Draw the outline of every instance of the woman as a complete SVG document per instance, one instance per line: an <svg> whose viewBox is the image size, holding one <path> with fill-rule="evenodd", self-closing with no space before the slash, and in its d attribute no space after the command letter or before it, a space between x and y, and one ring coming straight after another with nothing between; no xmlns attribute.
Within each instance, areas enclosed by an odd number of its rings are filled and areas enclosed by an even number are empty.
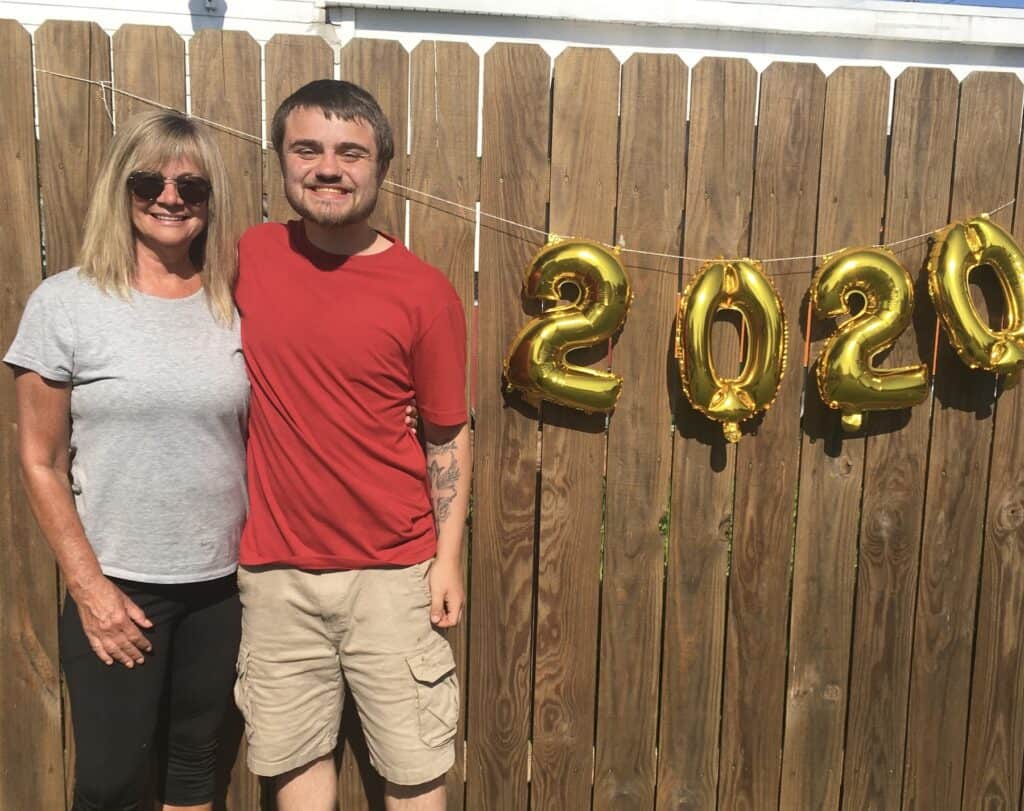
<svg viewBox="0 0 1024 811"><path fill-rule="evenodd" d="M29 299L17 335L4 360L15 370L21 465L32 508L63 573L68 593L61 619L61 657L70 694L77 753L74 810L137 809L154 742L162 752L158 789L166 809L213 809L216 735L232 689L240 630L240 608L235 583L238 541L246 510L244 475L248 385L232 297L236 258L226 172L213 140L190 119L172 111L140 116L118 132L97 180L86 222L80 267L47 278ZM415 425L415 410L409 408L405 423Z"/></svg>
<svg viewBox="0 0 1024 811"><path fill-rule="evenodd" d="M244 456L248 387L231 294L235 270L235 244L225 168L210 137L183 115L165 112L140 116L118 133L98 178L87 217L80 267L49 277L30 297L15 340L4 360L16 371L20 457L30 503L63 573L68 593L61 619L61 657L70 694L77 756L74 809L136 809L154 741L165 752L158 786L166 809L212 809L216 736L231 691L241 614L234 579L238 539L245 516Z"/></svg>

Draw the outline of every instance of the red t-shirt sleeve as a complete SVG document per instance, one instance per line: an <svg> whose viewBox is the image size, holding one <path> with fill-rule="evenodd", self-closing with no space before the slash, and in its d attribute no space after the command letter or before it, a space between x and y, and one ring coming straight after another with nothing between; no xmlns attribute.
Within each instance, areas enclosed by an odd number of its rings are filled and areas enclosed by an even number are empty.
<svg viewBox="0 0 1024 811"><path fill-rule="evenodd" d="M456 426L468 422L465 398L466 372L466 331L464 310L458 298L453 296L453 300L445 305L426 328L415 345L412 354L412 370L416 404L423 419L437 426Z"/></svg>

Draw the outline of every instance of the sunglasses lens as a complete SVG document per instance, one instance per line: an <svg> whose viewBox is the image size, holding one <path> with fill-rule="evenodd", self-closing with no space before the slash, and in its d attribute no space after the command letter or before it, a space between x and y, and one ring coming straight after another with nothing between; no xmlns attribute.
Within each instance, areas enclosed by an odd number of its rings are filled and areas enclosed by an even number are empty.
<svg viewBox="0 0 1024 811"><path fill-rule="evenodd" d="M160 173L144 171L138 171L131 174L128 179L128 186L132 193L141 199L154 201L162 195L165 185L165 179ZM212 189L208 181L201 177L184 175L174 179L179 196L185 203L193 205L204 203L209 199Z"/></svg>
<svg viewBox="0 0 1024 811"><path fill-rule="evenodd" d="M206 202L209 198L211 193L211 187L208 181L200 177L179 177L176 182L179 195L183 201L189 204L198 204Z"/></svg>
<svg viewBox="0 0 1024 811"><path fill-rule="evenodd" d="M157 199L161 195L164 185L163 177L159 174L151 172L133 172L128 179L128 188L139 198L152 201Z"/></svg>

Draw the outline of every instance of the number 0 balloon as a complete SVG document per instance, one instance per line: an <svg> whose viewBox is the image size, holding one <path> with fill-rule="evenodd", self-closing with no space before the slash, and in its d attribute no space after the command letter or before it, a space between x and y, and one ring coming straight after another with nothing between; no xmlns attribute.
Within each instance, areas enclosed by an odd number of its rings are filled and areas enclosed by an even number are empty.
<svg viewBox="0 0 1024 811"><path fill-rule="evenodd" d="M770 407L776 396L786 364L787 327L779 296L757 262L746 259L734 261L719 260L705 264L689 284L680 302L676 334L680 373L684 390L694 407L712 419L723 423L723 432L728 442L737 442L741 435L739 423ZM748 344L742 370L736 378L724 378L716 371L711 354L711 332L716 312L726 309L738 311L745 322Z"/></svg>
<svg viewBox="0 0 1024 811"><path fill-rule="evenodd" d="M1024 257L1011 236L984 215L964 222L951 224L937 233L929 258L929 291L948 337L959 357L967 366L1017 376L1024 360ZM974 306L969 285L970 273L982 266L988 266L995 272L1006 303L1004 329L994 330L984 322Z"/></svg>

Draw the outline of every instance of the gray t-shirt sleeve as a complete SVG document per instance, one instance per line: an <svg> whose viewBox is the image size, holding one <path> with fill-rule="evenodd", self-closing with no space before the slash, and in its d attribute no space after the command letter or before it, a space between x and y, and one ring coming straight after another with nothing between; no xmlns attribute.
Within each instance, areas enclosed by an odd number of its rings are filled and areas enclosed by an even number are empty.
<svg viewBox="0 0 1024 811"><path fill-rule="evenodd" d="M61 296L63 286L45 282L32 293L27 303L15 338L4 358L7 364L28 369L48 379L60 382L71 382L74 374L74 325Z"/></svg>

